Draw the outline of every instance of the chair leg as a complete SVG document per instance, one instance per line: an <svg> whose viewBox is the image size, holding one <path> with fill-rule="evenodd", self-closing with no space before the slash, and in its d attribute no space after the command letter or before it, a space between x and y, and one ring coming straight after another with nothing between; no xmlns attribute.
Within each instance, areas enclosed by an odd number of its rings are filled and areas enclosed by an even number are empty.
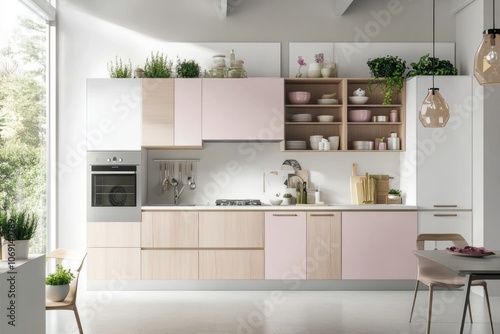
<svg viewBox="0 0 500 334"><path fill-rule="evenodd" d="M83 331L80 319L76 305L75 304L73 311L74 309L74 312L77 323L79 329L79 333L82 334L83 334Z"/></svg>
<svg viewBox="0 0 500 334"><path fill-rule="evenodd" d="M471 308L471 302L469 297L468 306L469 314L470 322L473 323Z"/></svg>
<svg viewBox="0 0 500 334"><path fill-rule="evenodd" d="M483 287L484 288L485 298L487 305L489 320L490 320L491 334L494 334L494 330L492 318L490 304L488 292L487 287L485 284Z"/></svg>
<svg viewBox="0 0 500 334"><path fill-rule="evenodd" d="M417 280L416 283L414 294L413 301L412 305L409 319L409 323L411 323L412 317L414 311L415 301L416 303L416 298L420 281Z"/></svg>
<svg viewBox="0 0 500 334"><path fill-rule="evenodd" d="M433 296L433 284L429 285L429 295L428 308L427 321L426 334L430 334L430 329L432 312Z"/></svg>

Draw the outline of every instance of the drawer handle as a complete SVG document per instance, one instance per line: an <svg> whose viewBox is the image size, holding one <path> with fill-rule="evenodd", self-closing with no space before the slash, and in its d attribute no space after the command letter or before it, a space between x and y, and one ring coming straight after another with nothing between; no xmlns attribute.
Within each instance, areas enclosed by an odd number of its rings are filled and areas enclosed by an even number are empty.
<svg viewBox="0 0 500 334"><path fill-rule="evenodd" d="M273 216L281 217L294 216L294 217L298 215L296 214L273 214Z"/></svg>
<svg viewBox="0 0 500 334"><path fill-rule="evenodd" d="M310 216L319 217L332 217L336 215L332 214L310 214Z"/></svg>
<svg viewBox="0 0 500 334"><path fill-rule="evenodd" d="M434 205L435 208L454 208L458 207L458 205Z"/></svg>
<svg viewBox="0 0 500 334"><path fill-rule="evenodd" d="M434 214L434 217L456 217L459 215L455 214Z"/></svg>

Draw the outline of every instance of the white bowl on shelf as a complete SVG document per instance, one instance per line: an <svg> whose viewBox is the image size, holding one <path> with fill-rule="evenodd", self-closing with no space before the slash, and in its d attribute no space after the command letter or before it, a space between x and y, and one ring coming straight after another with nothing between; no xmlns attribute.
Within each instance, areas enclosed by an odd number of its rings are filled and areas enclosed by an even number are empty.
<svg viewBox="0 0 500 334"><path fill-rule="evenodd" d="M332 115L320 115L316 117L319 122L333 122L334 120L334 116Z"/></svg>
<svg viewBox="0 0 500 334"><path fill-rule="evenodd" d="M367 96L351 96L350 95L349 100L352 104L364 104L368 101L369 97Z"/></svg>
<svg viewBox="0 0 500 334"><path fill-rule="evenodd" d="M271 204L271 205L276 206L282 205L280 204L284 201L281 199L277 198L275 199L271 199L269 200Z"/></svg>

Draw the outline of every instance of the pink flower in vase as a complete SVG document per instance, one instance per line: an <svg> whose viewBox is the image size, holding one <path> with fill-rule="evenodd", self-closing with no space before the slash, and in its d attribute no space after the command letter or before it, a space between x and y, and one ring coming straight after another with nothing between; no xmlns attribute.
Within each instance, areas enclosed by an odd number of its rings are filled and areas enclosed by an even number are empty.
<svg viewBox="0 0 500 334"><path fill-rule="evenodd" d="M300 78L302 77L302 73L301 75L300 70L302 66L306 66L307 65L301 55L300 57L299 55L297 63L299 64L298 74L297 72L296 77L296 78Z"/></svg>
<svg viewBox="0 0 500 334"><path fill-rule="evenodd" d="M321 64L324 62L324 54L322 53L318 53L320 54L315 54L315 62Z"/></svg>

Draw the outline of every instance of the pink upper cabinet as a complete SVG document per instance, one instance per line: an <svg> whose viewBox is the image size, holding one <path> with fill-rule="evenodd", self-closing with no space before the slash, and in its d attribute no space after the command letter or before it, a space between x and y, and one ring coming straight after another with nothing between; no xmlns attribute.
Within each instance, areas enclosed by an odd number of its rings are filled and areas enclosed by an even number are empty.
<svg viewBox="0 0 500 334"><path fill-rule="evenodd" d="M203 79L202 90L202 140L284 140L284 82L282 78L271 78L217 79Z"/></svg>
<svg viewBox="0 0 500 334"><path fill-rule="evenodd" d="M174 122L175 126L174 135L174 142L175 146L187 146L191 147L202 146L202 138L201 140L202 99L201 95L202 79L190 78L179 78L175 80L175 107Z"/></svg>

